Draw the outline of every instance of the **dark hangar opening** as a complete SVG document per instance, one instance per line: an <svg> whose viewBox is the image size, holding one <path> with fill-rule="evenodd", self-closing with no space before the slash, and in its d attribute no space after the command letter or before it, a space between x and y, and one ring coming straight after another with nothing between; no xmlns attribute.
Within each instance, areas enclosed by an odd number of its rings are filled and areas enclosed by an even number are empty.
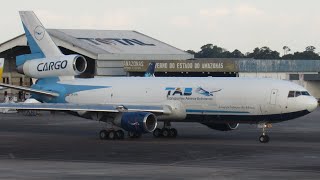
<svg viewBox="0 0 320 180"><path fill-rule="evenodd" d="M87 70L86 68L85 72L78 76L80 78L93 78L95 75L95 60L87 56L81 54L80 55L84 56L87 62ZM75 54L79 54L79 53L73 51L60 46L59 47L59 48L63 54L68 55Z"/></svg>

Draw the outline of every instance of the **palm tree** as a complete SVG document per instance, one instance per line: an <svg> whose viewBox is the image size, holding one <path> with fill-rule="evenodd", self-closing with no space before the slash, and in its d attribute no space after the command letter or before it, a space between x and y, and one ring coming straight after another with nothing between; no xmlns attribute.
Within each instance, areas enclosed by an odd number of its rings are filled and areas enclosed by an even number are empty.
<svg viewBox="0 0 320 180"><path fill-rule="evenodd" d="M284 54L284 55L288 54L289 50L290 51L292 50L287 46L283 46Z"/></svg>

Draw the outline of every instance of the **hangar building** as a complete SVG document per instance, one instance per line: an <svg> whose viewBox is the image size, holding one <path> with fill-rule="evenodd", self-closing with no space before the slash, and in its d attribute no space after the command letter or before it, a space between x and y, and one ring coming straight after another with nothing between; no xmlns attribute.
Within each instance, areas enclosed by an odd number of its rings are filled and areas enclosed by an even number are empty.
<svg viewBox="0 0 320 180"><path fill-rule="evenodd" d="M184 60L193 58L193 55L160 41L136 31L122 30L82 30L60 29L47 29L53 40L64 54L81 54L87 59L88 67L82 77L116 76L126 76L127 74L123 67L123 60L147 60L156 61L161 60L165 61L178 60ZM23 34L0 44L0 58L5 58L5 67L3 77L3 82L18 85L23 85L27 86L31 84L31 80L23 75L16 73L15 62L15 57L19 55L31 53L30 52L25 35ZM16 94L15 90L9 90L5 93L10 93ZM4 93L0 92L0 95Z"/></svg>

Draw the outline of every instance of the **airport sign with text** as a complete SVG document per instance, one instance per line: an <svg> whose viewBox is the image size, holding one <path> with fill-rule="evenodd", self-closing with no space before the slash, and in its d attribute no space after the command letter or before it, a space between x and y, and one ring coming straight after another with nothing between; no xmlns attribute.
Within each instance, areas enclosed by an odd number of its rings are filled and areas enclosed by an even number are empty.
<svg viewBox="0 0 320 180"><path fill-rule="evenodd" d="M159 72L236 72L235 64L233 61L223 60L214 60L216 61L208 60L176 60L174 61L156 61L156 71ZM123 61L123 63L125 71L134 72L145 72L148 66L151 61L135 60L126 60L128 61Z"/></svg>

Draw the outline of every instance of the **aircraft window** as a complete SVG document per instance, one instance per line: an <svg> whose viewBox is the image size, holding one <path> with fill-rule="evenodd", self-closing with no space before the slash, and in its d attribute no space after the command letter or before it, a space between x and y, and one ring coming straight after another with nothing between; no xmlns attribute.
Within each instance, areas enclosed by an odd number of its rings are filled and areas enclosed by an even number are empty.
<svg viewBox="0 0 320 180"><path fill-rule="evenodd" d="M289 97L294 97L295 93L294 91L289 91L288 97L291 98Z"/></svg>
<svg viewBox="0 0 320 180"><path fill-rule="evenodd" d="M306 91L289 91L288 98L293 97L297 97L301 95L306 96L312 96Z"/></svg>
<svg viewBox="0 0 320 180"><path fill-rule="evenodd" d="M306 91L302 91L301 94L306 96L310 96L310 94Z"/></svg>

